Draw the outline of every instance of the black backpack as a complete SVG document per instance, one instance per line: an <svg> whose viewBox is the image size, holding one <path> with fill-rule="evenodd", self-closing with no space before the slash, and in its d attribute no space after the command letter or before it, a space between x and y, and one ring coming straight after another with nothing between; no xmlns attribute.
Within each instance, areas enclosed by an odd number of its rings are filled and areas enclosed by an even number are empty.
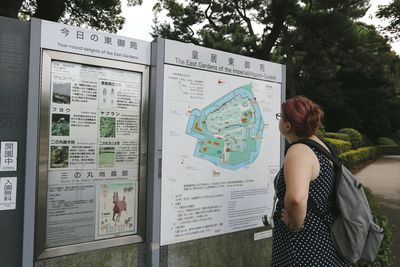
<svg viewBox="0 0 400 267"><path fill-rule="evenodd" d="M310 139L303 139L298 141L291 143L289 147L295 144L302 143L321 152L328 159L332 161L334 165L336 181L335 192L335 199L336 215L331 230L334 245L338 253L353 263L361 259L373 262L376 257L381 243L384 237L383 230L377 223L375 217L373 217L365 194L362 186L345 166L340 161L336 156L329 152L320 144ZM324 219L324 215L318 208L315 202L309 197L308 207L317 215Z"/></svg>

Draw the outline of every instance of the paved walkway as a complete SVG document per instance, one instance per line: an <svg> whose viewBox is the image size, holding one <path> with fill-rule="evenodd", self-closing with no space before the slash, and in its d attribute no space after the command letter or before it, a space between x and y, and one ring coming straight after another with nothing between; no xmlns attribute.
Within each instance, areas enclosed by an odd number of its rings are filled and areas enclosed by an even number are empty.
<svg viewBox="0 0 400 267"><path fill-rule="evenodd" d="M400 156L384 156L366 167L356 174L356 176L360 182L371 189L377 200L381 205L383 211L389 218L392 224L396 226L393 233L394 244L393 255L397 256L393 266L400 266Z"/></svg>

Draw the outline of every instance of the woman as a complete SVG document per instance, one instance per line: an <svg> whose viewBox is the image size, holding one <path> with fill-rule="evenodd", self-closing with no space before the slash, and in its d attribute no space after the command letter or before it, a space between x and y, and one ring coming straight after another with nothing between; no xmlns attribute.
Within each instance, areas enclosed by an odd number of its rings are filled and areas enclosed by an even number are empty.
<svg viewBox="0 0 400 267"><path fill-rule="evenodd" d="M283 166L275 178L275 189L277 196L276 210L273 216L274 224L272 256L272 266L281 267L289 266L298 267L304 266L309 267L330 266L351 266L348 261L336 253L330 233L330 229L333 219L333 195L335 179L332 163L319 152L304 144L294 144L287 151ZM317 104L302 96L298 96L285 101L281 107L281 113L276 114L279 124L280 131L289 143L305 138L314 140L326 148L326 146L315 134L321 123L323 112ZM325 218L315 214L307 206L308 198L312 198L322 212L326 214Z"/></svg>

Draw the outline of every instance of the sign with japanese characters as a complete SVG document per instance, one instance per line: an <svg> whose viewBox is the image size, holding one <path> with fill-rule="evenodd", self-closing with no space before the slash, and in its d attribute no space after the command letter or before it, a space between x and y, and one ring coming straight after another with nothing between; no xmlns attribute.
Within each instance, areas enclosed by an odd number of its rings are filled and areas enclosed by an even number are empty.
<svg viewBox="0 0 400 267"><path fill-rule="evenodd" d="M254 79L282 83L282 65L275 63L225 52L198 46L191 45L171 40L166 40L165 45L165 49L167 52L165 55L165 63L168 64L208 71L223 73L235 76L240 76Z"/></svg>
<svg viewBox="0 0 400 267"><path fill-rule="evenodd" d="M97 31L46 21L42 21L41 43L41 47L49 49L74 53L98 57L107 58L134 63L149 65L150 63L150 43L145 41Z"/></svg>
<svg viewBox="0 0 400 267"><path fill-rule="evenodd" d="M139 155L141 107L142 74L137 72L53 60L51 64L51 90L49 130L47 211L46 246L53 247L113 237L137 234L137 214L139 167Z"/></svg>
<svg viewBox="0 0 400 267"><path fill-rule="evenodd" d="M17 177L4 177L0 178L0 210L11 210L16 208L16 202L17 182Z"/></svg>
<svg viewBox="0 0 400 267"><path fill-rule="evenodd" d="M17 142L10 142L2 141L0 147L0 171L16 171L17 169Z"/></svg>
<svg viewBox="0 0 400 267"><path fill-rule="evenodd" d="M279 111L282 98L282 77L283 65L254 59L192 45L166 40L165 45L163 112L163 121L162 148L163 152L161 202L161 245L165 245L264 226L261 217L272 212L274 191L273 180L280 167L280 136L275 115Z"/></svg>

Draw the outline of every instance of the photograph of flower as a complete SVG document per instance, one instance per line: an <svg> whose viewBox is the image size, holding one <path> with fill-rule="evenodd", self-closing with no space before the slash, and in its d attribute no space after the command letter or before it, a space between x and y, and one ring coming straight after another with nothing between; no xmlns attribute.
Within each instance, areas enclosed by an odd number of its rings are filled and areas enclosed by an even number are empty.
<svg viewBox="0 0 400 267"><path fill-rule="evenodd" d="M100 117L100 137L105 138L111 138L115 137L115 133L116 123L115 117Z"/></svg>
<svg viewBox="0 0 400 267"><path fill-rule="evenodd" d="M70 115L68 114L63 114L53 113L52 115L51 134L53 136L69 136L70 130Z"/></svg>

